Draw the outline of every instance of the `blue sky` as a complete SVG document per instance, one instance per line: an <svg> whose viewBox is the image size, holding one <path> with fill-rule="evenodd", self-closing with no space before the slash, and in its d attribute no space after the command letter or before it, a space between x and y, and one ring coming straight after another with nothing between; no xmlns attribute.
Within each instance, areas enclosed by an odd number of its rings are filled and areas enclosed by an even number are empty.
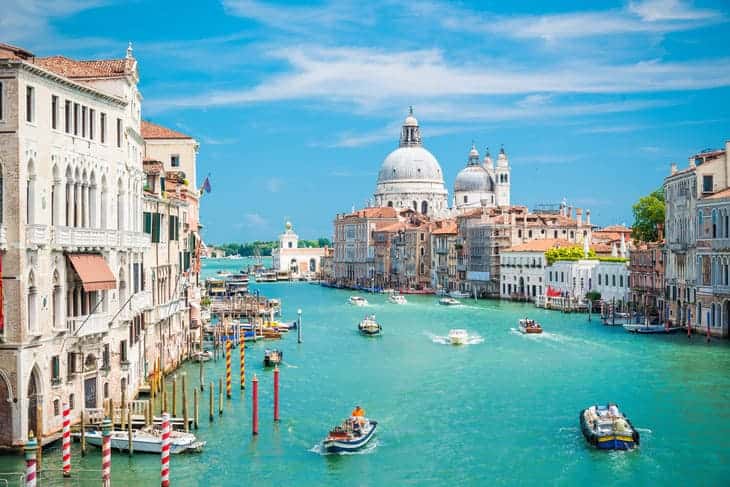
<svg viewBox="0 0 730 487"><path fill-rule="evenodd" d="M512 164L512 202L518 204L554 203L565 197L574 205L592 209L594 224L631 223L631 204L641 195L658 187L674 161L684 166L692 152L722 146L730 136L730 51L727 40L730 10L724 1L639 0L622 2L532 1L513 2L377 1L289 2L226 0L221 2L5 1L0 20L0 39L31 49L38 55L64 54L76 58L121 57L131 39L140 69L144 118L187 132L200 140L199 179L210 173L214 192L204 197L201 217L209 243L273 238L290 218L303 238L331 235L333 215L361 205L371 196L381 160L397 145L400 124L411 104L422 126L425 144L440 161L450 189L474 139L481 153L487 145L495 152L503 143Z"/></svg>

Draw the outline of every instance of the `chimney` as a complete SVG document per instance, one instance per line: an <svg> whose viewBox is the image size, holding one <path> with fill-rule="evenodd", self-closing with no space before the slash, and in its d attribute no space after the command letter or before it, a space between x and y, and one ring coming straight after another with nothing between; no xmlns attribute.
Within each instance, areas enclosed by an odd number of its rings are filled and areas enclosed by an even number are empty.
<svg viewBox="0 0 730 487"><path fill-rule="evenodd" d="M582 226L582 215L583 211L581 208L577 208L576 211L576 217L577 225L578 227Z"/></svg>
<svg viewBox="0 0 730 487"><path fill-rule="evenodd" d="M586 225L589 226L591 225L590 219L590 215L591 215L590 209L587 209L586 212Z"/></svg>
<svg viewBox="0 0 730 487"><path fill-rule="evenodd" d="M677 164L675 163L671 163L670 168L670 175L673 175L677 173Z"/></svg>

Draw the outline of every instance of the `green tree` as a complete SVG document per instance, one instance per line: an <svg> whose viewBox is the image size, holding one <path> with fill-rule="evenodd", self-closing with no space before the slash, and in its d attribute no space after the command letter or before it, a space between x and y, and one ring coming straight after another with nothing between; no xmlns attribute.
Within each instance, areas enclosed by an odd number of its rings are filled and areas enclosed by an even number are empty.
<svg viewBox="0 0 730 487"><path fill-rule="evenodd" d="M638 241L652 242L658 240L658 235L657 224L664 224L665 214L665 206L663 190L661 187L648 195L640 198L632 207L634 218L634 222L632 228L632 237Z"/></svg>
<svg viewBox="0 0 730 487"><path fill-rule="evenodd" d="M545 254L548 265L552 265L556 260L578 260L586 258L584 254L584 249L580 246L567 247L551 248L546 251ZM593 249L589 249L589 253L588 258L595 258L596 254Z"/></svg>

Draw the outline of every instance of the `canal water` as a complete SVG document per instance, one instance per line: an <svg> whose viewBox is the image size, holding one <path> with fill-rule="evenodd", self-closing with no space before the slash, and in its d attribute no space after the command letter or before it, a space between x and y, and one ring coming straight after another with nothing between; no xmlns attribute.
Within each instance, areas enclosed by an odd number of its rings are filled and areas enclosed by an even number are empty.
<svg viewBox="0 0 730 487"><path fill-rule="evenodd" d="M538 310L530 305L503 302L463 300L463 307L440 307L434 297L408 296L409 304L401 306L386 303L384 295L365 295L371 305L363 309L345 304L352 292L305 283L265 283L251 285L265 296L282 298L284 320L295 320L298 307L302 309L303 343L298 345L294 331L280 341L247 345L247 380L255 373L260 381L260 435L252 439L250 383L242 395L238 385L238 350L233 351L233 399L225 402L225 414L209 423L207 386L201 408L200 438L209 442L203 453L171 457L171 484L178 486L294 485L298 486L361 485L726 485L730 482L730 346L715 339L709 346L701 336L634 336L581 315ZM586 445L578 426L578 413L584 406L609 401L615 401L641 431L641 448L632 452L600 452ZM365 408L368 416L379 421L377 438L368 450L356 455L320 455L317 444L331 427L340 422L358 404ZM159 457L152 455L127 456L113 452L113 485L155 485L159 478ZM281 370L281 423L272 423L272 372L262 368L264 348L276 346L284 351L284 365ZM365 338L357 334L357 322L367 313L374 313L384 328L381 337ZM516 332L517 319L528 315L543 323L545 334L527 337ZM466 328L474 338L471 345L455 347L443 343L450 328ZM206 276L222 268L241 269L242 261L206 261ZM205 365L206 382L224 376L223 359ZM45 466L60 470L60 450L45 451ZM101 458L95 449L81 461L81 468L97 469ZM21 469L19 457L2 457L0 464L5 471ZM185 366L190 387L198 384L198 365ZM79 449L74 444L74 460L79 461Z"/></svg>

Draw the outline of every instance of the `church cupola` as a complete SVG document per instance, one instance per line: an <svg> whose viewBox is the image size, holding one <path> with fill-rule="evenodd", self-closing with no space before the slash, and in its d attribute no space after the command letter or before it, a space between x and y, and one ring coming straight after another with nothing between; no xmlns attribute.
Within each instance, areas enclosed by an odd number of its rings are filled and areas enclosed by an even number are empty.
<svg viewBox="0 0 730 487"><path fill-rule="evenodd" d="M485 151L485 156L483 161L483 165L487 171L489 171L491 175L492 174L494 170L494 164L491 157L488 146Z"/></svg>
<svg viewBox="0 0 730 487"><path fill-rule="evenodd" d="M413 109L412 105L409 109L409 114L406 118L402 127L402 131L400 141L400 147L405 147L422 146L422 140L417 119L413 116Z"/></svg>
<svg viewBox="0 0 730 487"><path fill-rule="evenodd" d="M479 154L476 148L474 143L472 143L472 145L471 149L469 153L468 164L470 166L479 165Z"/></svg>

